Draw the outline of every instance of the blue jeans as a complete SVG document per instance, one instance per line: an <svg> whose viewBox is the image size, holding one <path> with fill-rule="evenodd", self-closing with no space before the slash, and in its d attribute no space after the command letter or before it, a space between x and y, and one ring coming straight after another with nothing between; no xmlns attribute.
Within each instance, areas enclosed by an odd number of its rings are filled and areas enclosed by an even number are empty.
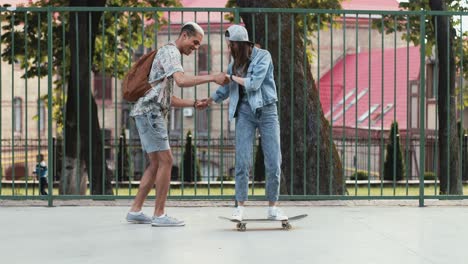
<svg viewBox="0 0 468 264"><path fill-rule="evenodd" d="M236 200L242 202L248 200L248 190L249 174L252 164L253 142L256 130L258 128L261 138L262 149L264 154L266 178L266 196L269 202L274 202L278 201L281 169L281 161L280 138L279 122L276 103L273 103L258 109L257 113L253 113L248 103L244 101L240 103L236 120L236 163L235 167L236 177Z"/></svg>
<svg viewBox="0 0 468 264"><path fill-rule="evenodd" d="M137 129L139 134L140 140L143 150L148 153L163 151L171 149L168 140L168 135L165 118L159 109L156 109L152 111L145 114L134 116L135 120Z"/></svg>

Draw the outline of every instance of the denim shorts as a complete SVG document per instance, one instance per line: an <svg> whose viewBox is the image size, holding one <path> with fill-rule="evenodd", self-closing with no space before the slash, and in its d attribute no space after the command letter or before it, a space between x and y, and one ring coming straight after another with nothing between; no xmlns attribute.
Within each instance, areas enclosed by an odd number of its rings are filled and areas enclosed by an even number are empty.
<svg viewBox="0 0 468 264"><path fill-rule="evenodd" d="M166 118L162 115L159 109L144 114L135 116L135 120L143 150L147 153L169 150L170 148L168 138L167 125Z"/></svg>

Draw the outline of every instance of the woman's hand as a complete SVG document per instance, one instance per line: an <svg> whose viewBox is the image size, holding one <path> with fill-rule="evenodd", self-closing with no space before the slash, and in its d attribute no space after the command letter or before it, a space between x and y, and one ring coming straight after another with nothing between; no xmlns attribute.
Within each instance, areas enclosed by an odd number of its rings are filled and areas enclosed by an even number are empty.
<svg viewBox="0 0 468 264"><path fill-rule="evenodd" d="M199 109L204 109L211 105L213 101L213 99L211 98L204 98L206 99L197 100L196 104L195 105L196 108Z"/></svg>

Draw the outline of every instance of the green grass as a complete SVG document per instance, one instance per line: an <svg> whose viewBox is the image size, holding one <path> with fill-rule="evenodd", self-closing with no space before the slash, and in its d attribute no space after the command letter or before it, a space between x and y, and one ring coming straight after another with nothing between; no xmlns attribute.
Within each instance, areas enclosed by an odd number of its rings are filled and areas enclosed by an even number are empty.
<svg viewBox="0 0 468 264"><path fill-rule="evenodd" d="M386 186L381 189L380 186L375 185L368 189L367 185L361 185L356 188L352 185L348 185L347 192L347 196L415 196L419 195L419 186L415 185L412 185L407 188L404 186L399 186L395 188ZM206 196L210 195L215 196L220 196L225 195L230 196L235 194L235 188L231 185L222 189L218 186L212 187L208 190L206 186L194 188L193 186L181 188L178 186L170 188L170 196L193 196L195 195ZM38 189L36 186L34 189L30 186L27 190L23 187L14 189L10 186L0 188L0 196L12 196L14 192L14 196L38 196ZM126 187L119 187L118 189L114 188L114 195L121 196L131 196L136 195L138 188L134 187L130 188ZM440 190L434 188L434 185L427 185L424 189L425 195L437 195ZM265 193L264 187L260 185L252 191L252 188L249 189L249 195L264 195ZM468 195L468 185L464 185L463 193ZM54 187L53 194L58 195L58 189ZM154 197L155 191L153 188L149 195ZM88 196L90 194L88 189L87 194Z"/></svg>
<svg viewBox="0 0 468 264"><path fill-rule="evenodd" d="M217 196L226 195L230 196L235 194L235 190L234 187L225 187L222 189L219 187L212 187L209 189L205 186L200 188L188 187L183 188L183 190L180 188L172 188L168 191L170 196L181 196L183 195L187 196L198 195L202 196L209 195ZM35 196L39 193L37 188L34 189L30 187L26 191L26 188L15 188L13 192L13 187L1 187L0 195L5 196L11 196L14 194L16 196ZM119 196L132 196L137 194L138 188L134 187L130 188L126 187L113 188L114 195ZM259 188L255 187L253 194L256 195L264 195L265 193L264 188ZM58 188L54 188L53 193L55 195L59 195ZM153 196L157 193L152 189L148 195ZM249 189L249 195L252 195L252 189ZM89 188L86 195L90 195Z"/></svg>

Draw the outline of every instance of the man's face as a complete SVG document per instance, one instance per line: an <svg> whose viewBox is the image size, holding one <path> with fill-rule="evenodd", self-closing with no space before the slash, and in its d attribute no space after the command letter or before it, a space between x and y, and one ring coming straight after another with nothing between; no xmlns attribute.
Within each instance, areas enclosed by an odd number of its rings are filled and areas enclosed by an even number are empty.
<svg viewBox="0 0 468 264"><path fill-rule="evenodd" d="M182 50L183 54L188 55L189 55L193 52L191 51L197 50L200 46L203 38L201 34L197 33L193 36L189 37L184 31L182 38Z"/></svg>

